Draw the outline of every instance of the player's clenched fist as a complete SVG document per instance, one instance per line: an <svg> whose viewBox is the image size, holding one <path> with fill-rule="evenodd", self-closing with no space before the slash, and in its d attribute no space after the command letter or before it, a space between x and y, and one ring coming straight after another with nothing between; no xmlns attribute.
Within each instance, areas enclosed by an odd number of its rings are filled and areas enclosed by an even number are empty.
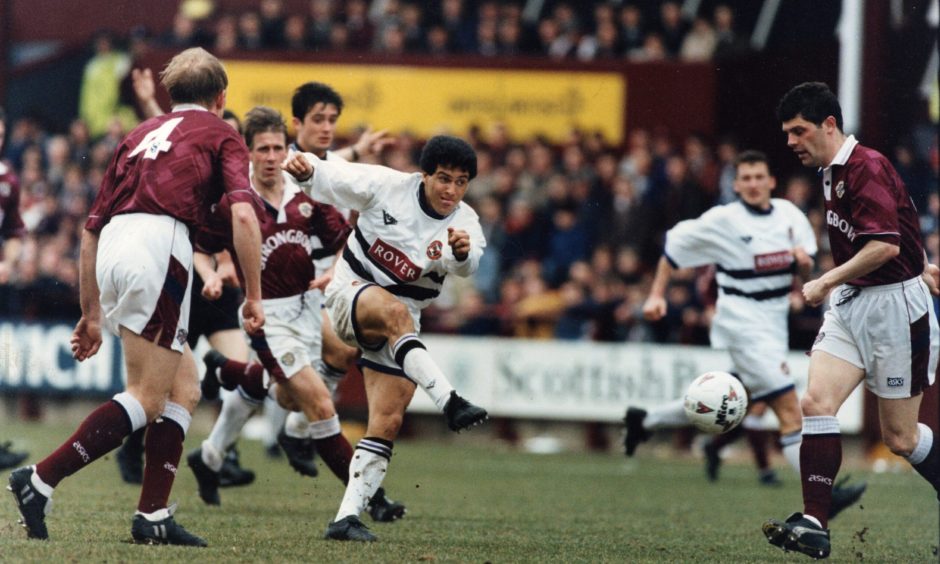
<svg viewBox="0 0 940 564"><path fill-rule="evenodd" d="M245 331L249 334L256 334L263 326L265 322L265 315L260 300L246 299L242 308L243 326Z"/></svg>
<svg viewBox="0 0 940 564"><path fill-rule="evenodd" d="M645 319L649 321L657 321L661 319L666 315L667 309L667 305L665 300L663 297L655 296L650 296L643 305L643 314Z"/></svg>
<svg viewBox="0 0 940 564"><path fill-rule="evenodd" d="M282 165L282 169L289 173L297 180L301 182L309 179L312 175L314 170L312 165L302 153L293 152Z"/></svg>
<svg viewBox="0 0 940 564"><path fill-rule="evenodd" d="M450 227L448 229L448 244L451 248L454 256L457 260L463 261L468 257L470 250L470 238L468 232Z"/></svg>

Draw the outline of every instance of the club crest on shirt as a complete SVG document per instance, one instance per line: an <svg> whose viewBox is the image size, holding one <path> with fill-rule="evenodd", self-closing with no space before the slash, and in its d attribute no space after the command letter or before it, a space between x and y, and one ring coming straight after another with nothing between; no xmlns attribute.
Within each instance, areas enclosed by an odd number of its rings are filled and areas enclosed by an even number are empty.
<svg viewBox="0 0 940 564"><path fill-rule="evenodd" d="M313 206L308 202L301 202L298 206L298 210L301 215L305 218L311 218L313 211Z"/></svg>
<svg viewBox="0 0 940 564"><path fill-rule="evenodd" d="M835 188L836 196L841 199L844 194L845 190L845 185L844 181L840 181L836 186Z"/></svg>
<svg viewBox="0 0 940 564"><path fill-rule="evenodd" d="M288 352L283 355L280 359L281 364L288 366L292 366L295 362L295 357L292 353Z"/></svg>
<svg viewBox="0 0 940 564"><path fill-rule="evenodd" d="M0 182L0 197L8 197L11 192L11 184L7 182Z"/></svg>
<svg viewBox="0 0 940 564"><path fill-rule="evenodd" d="M427 256L430 260L439 260L442 256L442 243L437 240L431 242L427 248L426 252Z"/></svg>
<svg viewBox="0 0 940 564"><path fill-rule="evenodd" d="M177 332L176 339L179 343L181 345L185 344L186 341L188 336L188 332L180 327Z"/></svg>
<svg viewBox="0 0 940 564"><path fill-rule="evenodd" d="M824 340L826 334L822 331L820 331L817 335L814 341L813 346L814 347Z"/></svg>

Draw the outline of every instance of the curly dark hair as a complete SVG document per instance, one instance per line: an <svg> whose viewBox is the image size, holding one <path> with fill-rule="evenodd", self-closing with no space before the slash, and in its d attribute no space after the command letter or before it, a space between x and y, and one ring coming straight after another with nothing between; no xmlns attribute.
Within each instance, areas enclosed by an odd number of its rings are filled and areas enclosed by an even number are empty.
<svg viewBox="0 0 940 564"><path fill-rule="evenodd" d="M423 147L420 158L420 167L427 174L433 174L439 166L454 168L467 172L471 180L477 175L477 157L475 151L466 141L452 136L440 135L431 138Z"/></svg>
<svg viewBox="0 0 940 564"><path fill-rule="evenodd" d="M837 127L841 132L843 128L843 119L840 105L837 97L830 89L827 84L820 82L805 82L794 87L785 94L777 106L776 113L779 121L784 122L800 116L818 126L829 116L834 116Z"/></svg>

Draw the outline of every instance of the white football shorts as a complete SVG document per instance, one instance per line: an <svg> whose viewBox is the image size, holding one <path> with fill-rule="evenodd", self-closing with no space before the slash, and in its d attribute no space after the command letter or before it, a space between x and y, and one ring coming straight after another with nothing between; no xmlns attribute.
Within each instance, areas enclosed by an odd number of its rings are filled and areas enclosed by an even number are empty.
<svg viewBox="0 0 940 564"><path fill-rule="evenodd" d="M121 326L163 347L182 352L186 343L190 310L193 253L188 230L185 224L170 216L135 213L114 216L100 233L96 262L96 278L99 286L103 323L110 332L119 336Z"/></svg>
<svg viewBox="0 0 940 564"><path fill-rule="evenodd" d="M758 401L771 398L782 392L794 387L794 381L791 375L786 361L788 353L786 341L780 341L781 346L776 348L764 347L732 347L728 349L732 362L733 367L732 371L736 373L749 392L752 401Z"/></svg>
<svg viewBox="0 0 940 564"><path fill-rule="evenodd" d="M344 260L338 260L334 272L334 277L326 289L326 309L334 330L339 338L348 345L362 349L362 355L358 362L361 367L370 368L384 373L406 377L400 366L395 361L388 344L384 341L376 343L366 342L359 334L356 318L356 303L362 291L375 284L361 279L353 273ZM408 308L417 334L420 330L420 309L409 300L396 297Z"/></svg>
<svg viewBox="0 0 940 564"><path fill-rule="evenodd" d="M265 317L265 324L262 331L262 335L250 336L251 345L266 368L269 377L276 381L289 379L306 366L312 366L314 360L320 358L322 343L322 318L321 307L324 296L320 290L309 290L303 294L289 297L262 300ZM278 366L276 370L269 368L274 365Z"/></svg>
<svg viewBox="0 0 940 564"><path fill-rule="evenodd" d="M878 397L892 399L914 397L934 382L940 345L940 332L929 289L919 276L901 283L869 287L839 286L831 294L828 309L812 350L821 350L865 370L865 386Z"/></svg>

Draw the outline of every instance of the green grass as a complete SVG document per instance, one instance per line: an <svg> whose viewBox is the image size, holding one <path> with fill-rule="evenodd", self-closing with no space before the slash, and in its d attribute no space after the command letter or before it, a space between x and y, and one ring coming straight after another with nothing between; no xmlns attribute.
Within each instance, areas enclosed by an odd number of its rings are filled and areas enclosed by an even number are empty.
<svg viewBox="0 0 940 564"><path fill-rule="evenodd" d="M322 465L319 479L300 478L283 463L265 460L257 443L243 442L243 464L259 472L259 480L249 487L222 490L222 507L206 507L196 497L196 484L184 461L171 500L181 501L177 521L209 541L207 550L129 545L130 520L139 489L121 483L112 456L66 480L55 494L55 509L48 519L50 542L27 541L10 495L0 496L0 562L136 562L140 561L261 562L773 562L809 561L801 555L785 554L767 544L759 530L765 517L783 518L801 505L796 476L782 468L786 486L777 490L758 487L753 469L747 464L727 464L717 485L706 483L700 461L686 458L662 459L641 450L638 459L628 461L618 454L529 455L459 436L445 442L400 441L385 484L391 497L407 503L410 512L401 523L369 525L381 541L367 545L322 541L325 525L332 519L342 495L342 487ZM861 507L852 508L833 522L833 562L936 562L937 503L928 486L913 473L875 475L857 471L854 476L871 481ZM0 438L15 438L19 446L28 445L35 456L49 451L69 434L69 428L13 423L0 428ZM195 435L187 440L187 451L204 437Z"/></svg>

